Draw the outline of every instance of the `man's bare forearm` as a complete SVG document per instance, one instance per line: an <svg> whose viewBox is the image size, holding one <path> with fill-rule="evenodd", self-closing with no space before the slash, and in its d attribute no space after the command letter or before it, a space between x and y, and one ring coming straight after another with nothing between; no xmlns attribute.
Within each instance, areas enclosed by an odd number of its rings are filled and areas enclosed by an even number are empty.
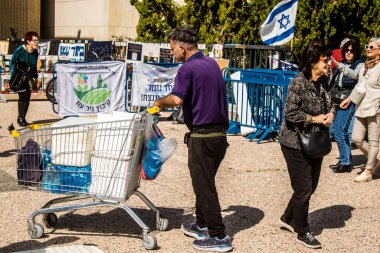
<svg viewBox="0 0 380 253"><path fill-rule="evenodd" d="M178 97L174 95L170 94L162 98L160 98L154 101L153 106L156 106L160 108L173 107L175 107L181 105L183 101Z"/></svg>

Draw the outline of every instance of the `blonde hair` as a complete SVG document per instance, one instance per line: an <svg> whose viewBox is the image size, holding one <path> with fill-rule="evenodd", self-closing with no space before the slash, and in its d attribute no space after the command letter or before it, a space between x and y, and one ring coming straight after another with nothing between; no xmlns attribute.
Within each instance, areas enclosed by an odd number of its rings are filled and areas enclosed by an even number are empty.
<svg viewBox="0 0 380 253"><path fill-rule="evenodd" d="M380 37L372 37L369 41L368 43L373 42L375 42L378 46L380 49Z"/></svg>

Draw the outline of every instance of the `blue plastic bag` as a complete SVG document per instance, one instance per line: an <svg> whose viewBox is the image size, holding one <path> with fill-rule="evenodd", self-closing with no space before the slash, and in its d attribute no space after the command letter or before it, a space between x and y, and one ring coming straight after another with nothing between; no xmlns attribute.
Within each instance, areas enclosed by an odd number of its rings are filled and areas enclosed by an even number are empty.
<svg viewBox="0 0 380 253"><path fill-rule="evenodd" d="M147 124L149 124L146 129L144 146L143 148L141 162L141 175L142 179L155 179L159 173L162 166L167 159L174 154L177 144L175 139L166 139L161 132L158 127L152 120L153 119L149 118Z"/></svg>
<svg viewBox="0 0 380 253"><path fill-rule="evenodd" d="M91 166L79 167L70 166L56 165L51 163L51 154L50 150L46 149L43 152L43 161L44 165L43 178L43 189L48 192L59 194L78 194L81 192L88 192L88 187L91 182Z"/></svg>

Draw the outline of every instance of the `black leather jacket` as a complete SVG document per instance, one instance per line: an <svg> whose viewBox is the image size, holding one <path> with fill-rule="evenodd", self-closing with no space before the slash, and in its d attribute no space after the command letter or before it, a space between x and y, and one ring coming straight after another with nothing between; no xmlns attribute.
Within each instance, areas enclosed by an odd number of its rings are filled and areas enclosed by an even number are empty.
<svg viewBox="0 0 380 253"><path fill-rule="evenodd" d="M294 77L292 81L288 87L285 108L285 117L282 123L279 135L279 142L283 145L292 148L300 150L300 146L295 128L297 127L299 131L307 133L316 131L319 128L324 126L320 124L312 124L311 121L312 116L316 116L322 114L326 114L330 112L336 114L329 94L325 89L326 85L322 85L321 82L314 83L311 79L306 79L302 72ZM319 86L319 92L317 88L315 88Z"/></svg>

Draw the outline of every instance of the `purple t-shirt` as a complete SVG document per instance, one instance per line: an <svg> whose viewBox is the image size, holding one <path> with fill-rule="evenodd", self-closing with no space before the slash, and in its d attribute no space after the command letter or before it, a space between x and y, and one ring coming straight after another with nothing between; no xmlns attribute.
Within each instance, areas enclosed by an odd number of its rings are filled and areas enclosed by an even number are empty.
<svg viewBox="0 0 380 253"><path fill-rule="evenodd" d="M205 56L199 51L191 56L179 69L175 79L175 83L172 92L172 94L177 96L183 100L183 104L184 122L190 129L195 126L200 126L224 124L227 125L228 121L226 99L226 90L224 81L221 70L215 60L209 57Z"/></svg>

